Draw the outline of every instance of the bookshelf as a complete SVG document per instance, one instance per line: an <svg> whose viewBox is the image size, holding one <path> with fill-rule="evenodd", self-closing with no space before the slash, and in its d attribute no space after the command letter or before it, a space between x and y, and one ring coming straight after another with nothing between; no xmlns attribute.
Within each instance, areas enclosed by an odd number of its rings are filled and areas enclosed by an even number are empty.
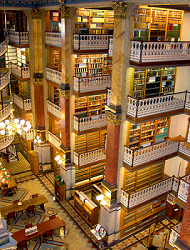
<svg viewBox="0 0 190 250"><path fill-rule="evenodd" d="M161 86L160 94L163 95L169 94L173 94L174 92L175 85L176 73L176 68L174 67L170 67L162 69Z"/></svg>
<svg viewBox="0 0 190 250"><path fill-rule="evenodd" d="M165 141L168 136L169 132L170 119L171 118L167 117L165 118L147 122L146 123L138 124L135 125L131 123L130 126L130 131L128 143L129 148L134 150L137 149L144 147L154 145L152 144L159 143Z"/></svg>
<svg viewBox="0 0 190 250"><path fill-rule="evenodd" d="M144 96L145 80L146 75L146 71L139 71L135 70L134 73L133 88L133 95L131 95L135 98L143 98Z"/></svg>
<svg viewBox="0 0 190 250"><path fill-rule="evenodd" d="M81 191L76 190L74 196L74 207L75 209L79 214L88 224L91 228L94 224L95 226L98 222L98 210L99 210L97 205L90 199Z"/></svg>
<svg viewBox="0 0 190 250"><path fill-rule="evenodd" d="M135 9L134 12L134 27L133 40L146 41L179 41L180 39L181 33L181 29L183 18L183 12L182 10L178 10L168 9L168 10L160 8L139 6L139 8Z"/></svg>
<svg viewBox="0 0 190 250"><path fill-rule="evenodd" d="M161 74L161 69L151 70L153 69L147 69L146 85L145 92L145 98L147 97L151 97L158 96L160 92L160 88Z"/></svg>
<svg viewBox="0 0 190 250"><path fill-rule="evenodd" d="M113 34L114 24L114 12L109 10L100 10L92 9L94 10L84 9L78 9L77 11L76 9L75 22L75 33L80 34Z"/></svg>

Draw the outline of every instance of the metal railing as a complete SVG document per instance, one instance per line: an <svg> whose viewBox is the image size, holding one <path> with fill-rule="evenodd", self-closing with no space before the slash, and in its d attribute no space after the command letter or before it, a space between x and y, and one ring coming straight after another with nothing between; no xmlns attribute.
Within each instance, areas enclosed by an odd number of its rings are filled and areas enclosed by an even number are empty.
<svg viewBox="0 0 190 250"><path fill-rule="evenodd" d="M10 31L8 32L9 36L9 42L18 44L23 45L29 44L29 32L20 32Z"/></svg>
<svg viewBox="0 0 190 250"><path fill-rule="evenodd" d="M46 67L46 79L47 79L60 85L61 85L62 76L62 72L57 70L56 70Z"/></svg>
<svg viewBox="0 0 190 250"><path fill-rule="evenodd" d="M59 32L45 32L45 44L48 45L56 46L61 47L61 33Z"/></svg>
<svg viewBox="0 0 190 250"><path fill-rule="evenodd" d="M1 90L6 87L9 83L9 77L10 73L8 69L7 72L6 72L3 74L1 74L0 79L0 90Z"/></svg>
<svg viewBox="0 0 190 250"><path fill-rule="evenodd" d="M7 39L5 40L1 43L0 44L0 56L1 56L6 53L8 47L7 44Z"/></svg>
<svg viewBox="0 0 190 250"><path fill-rule="evenodd" d="M20 66L16 64L10 62L10 65L11 73L16 75L21 78L28 78L26 79L30 78L30 67L28 66Z"/></svg>
<svg viewBox="0 0 190 250"><path fill-rule="evenodd" d="M12 94L14 105L15 103L18 107L24 111L29 110L33 109L32 108L31 98L25 99L23 99L19 96L14 93Z"/></svg>
<svg viewBox="0 0 190 250"><path fill-rule="evenodd" d="M10 103L2 109L0 111L0 122L6 119L11 113L10 110L11 112L11 104Z"/></svg>

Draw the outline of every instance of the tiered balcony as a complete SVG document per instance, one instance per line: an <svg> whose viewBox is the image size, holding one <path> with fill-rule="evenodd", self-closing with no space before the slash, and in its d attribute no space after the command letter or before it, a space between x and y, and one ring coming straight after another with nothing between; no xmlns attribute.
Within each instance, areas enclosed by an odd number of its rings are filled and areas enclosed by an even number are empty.
<svg viewBox="0 0 190 250"><path fill-rule="evenodd" d="M20 66L16 64L10 63L10 65L11 73L15 75L17 78L18 76L20 80L30 80L30 67L28 66Z"/></svg>
<svg viewBox="0 0 190 250"><path fill-rule="evenodd" d="M34 138L34 130L33 129L29 129L29 130L25 132L26 131L22 132L22 134L21 135L24 140L33 140Z"/></svg>
<svg viewBox="0 0 190 250"><path fill-rule="evenodd" d="M141 66L145 66L162 65L166 66L173 65L179 66L182 65L189 65L190 63L190 42L161 42L155 41L157 42L135 41L131 41L131 47L130 64L135 65Z"/></svg>
<svg viewBox="0 0 190 250"><path fill-rule="evenodd" d="M190 92L185 91L187 92L181 92L163 96L152 97L140 99L136 99L129 96L128 97L128 101L126 118L129 120L137 123L142 121L158 119L164 116L169 116L176 115L181 113L185 113L190 114Z"/></svg>
<svg viewBox="0 0 190 250"><path fill-rule="evenodd" d="M169 239L169 245L173 247L174 249L175 247L173 243L177 240L177 239L180 235L182 223L180 223L171 228Z"/></svg>
<svg viewBox="0 0 190 250"><path fill-rule="evenodd" d="M47 111L51 114L56 117L60 120L61 120L61 110L59 106L48 100L47 101Z"/></svg>
<svg viewBox="0 0 190 250"><path fill-rule="evenodd" d="M75 115L74 118L74 132L78 135L89 132L91 132L99 130L106 129L107 125L107 116L104 114L99 114L101 115L96 115L85 117L80 118Z"/></svg>
<svg viewBox="0 0 190 250"><path fill-rule="evenodd" d="M31 112L32 108L31 98L25 99L21 97L20 96L15 94L14 92L13 95L12 94L14 104L18 107L23 111Z"/></svg>
<svg viewBox="0 0 190 250"><path fill-rule="evenodd" d="M104 76L90 77L86 77L80 78L74 77L74 94L78 96L82 95L86 95L91 93L94 94L95 94L97 90L97 93L106 93L107 91L106 89L111 87L111 75L108 75Z"/></svg>
<svg viewBox="0 0 190 250"><path fill-rule="evenodd" d="M49 130L48 132L48 142L49 140L50 144L52 144L52 146L56 147L58 149L60 149L61 143L61 139L59 138L51 132Z"/></svg>
<svg viewBox="0 0 190 250"><path fill-rule="evenodd" d="M104 155L102 148L97 150L91 151L86 153L78 154L75 150L74 153L74 164L77 169L82 169L82 168L90 166L92 164L97 164L105 161L106 159L105 153Z"/></svg>
<svg viewBox="0 0 190 250"><path fill-rule="evenodd" d="M46 79L53 82L58 84L61 85L62 73L63 72L59 71L46 67Z"/></svg>
<svg viewBox="0 0 190 250"><path fill-rule="evenodd" d="M1 70L0 73L0 90L1 90L6 87L9 83L9 70Z"/></svg>
<svg viewBox="0 0 190 250"><path fill-rule="evenodd" d="M14 140L14 135L10 135L12 136L6 136L2 139L0 141L0 150L1 150L9 146Z"/></svg>
<svg viewBox="0 0 190 250"><path fill-rule="evenodd" d="M11 104L10 103L2 109L0 111L0 122L6 119L11 113L10 110L11 112Z"/></svg>
<svg viewBox="0 0 190 250"><path fill-rule="evenodd" d="M0 44L0 57L4 54L6 53L8 47L7 44L7 40L6 40L1 43Z"/></svg>
<svg viewBox="0 0 190 250"><path fill-rule="evenodd" d="M61 33L59 32L45 32L45 44L51 46L61 47Z"/></svg>
<svg viewBox="0 0 190 250"><path fill-rule="evenodd" d="M141 190L132 194L129 194L123 190L121 190L121 196L120 201L123 206L128 209L130 209L157 197L173 191L176 195L175 200L179 202L180 201L185 205L187 201L188 194L190 182L190 175L187 175L180 179L179 179L174 176L160 182L147 188Z"/></svg>
<svg viewBox="0 0 190 250"><path fill-rule="evenodd" d="M108 47L109 39L113 37L112 35L98 35L74 34L74 46L73 50L76 52L88 53L92 53L96 52L101 53L108 53Z"/></svg>
<svg viewBox="0 0 190 250"><path fill-rule="evenodd" d="M29 46L29 32L21 32L9 31L9 43L13 45L19 45L16 47L25 48Z"/></svg>

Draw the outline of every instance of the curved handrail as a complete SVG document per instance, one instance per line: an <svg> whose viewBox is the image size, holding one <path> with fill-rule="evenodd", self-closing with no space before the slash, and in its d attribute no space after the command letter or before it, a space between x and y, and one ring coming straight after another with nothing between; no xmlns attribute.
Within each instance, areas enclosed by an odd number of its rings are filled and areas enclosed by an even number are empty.
<svg viewBox="0 0 190 250"><path fill-rule="evenodd" d="M7 44L7 39L5 40L1 43L0 44L0 56L1 56L6 53L8 47Z"/></svg>
<svg viewBox="0 0 190 250"><path fill-rule="evenodd" d="M11 136L6 136L2 139L0 141L0 150L1 150L9 146L14 140L14 135L9 135Z"/></svg>
<svg viewBox="0 0 190 250"><path fill-rule="evenodd" d="M0 78L0 90L1 90L7 86L9 82L9 77L10 73L8 69L7 72L4 73Z"/></svg>

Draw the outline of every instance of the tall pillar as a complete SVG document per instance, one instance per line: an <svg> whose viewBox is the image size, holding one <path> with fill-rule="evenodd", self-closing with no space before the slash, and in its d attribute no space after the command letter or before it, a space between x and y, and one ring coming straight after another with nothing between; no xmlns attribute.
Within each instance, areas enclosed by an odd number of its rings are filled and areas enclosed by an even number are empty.
<svg viewBox="0 0 190 250"><path fill-rule="evenodd" d="M113 46L112 69L111 92L111 99L110 106L106 109L107 121L107 144L106 155L105 178L102 184L102 191L107 204L101 207L100 223L105 229L108 235L108 245L114 241L119 239L119 231L121 210L117 200L120 188L119 184L120 172L122 168L123 150L122 139L124 123L126 119L125 111L126 107L126 98L130 90L130 78L128 75L127 70L129 66L130 37L129 22L131 7L127 7L126 3L119 2L111 4L114 10L114 27Z"/></svg>
<svg viewBox="0 0 190 250"><path fill-rule="evenodd" d="M72 67L72 45L73 27L73 23L74 18L72 18L72 9L63 5L59 9L61 16L61 29L62 51L62 81L60 89L60 95L61 117L61 146L62 156L65 160L64 164L61 165L60 170L61 177L63 178L66 185L66 199L71 198L73 194L73 189L75 184L74 171L74 167L71 163L71 156L70 139L71 129L70 122L71 124L70 113L70 92L73 74Z"/></svg>
<svg viewBox="0 0 190 250"><path fill-rule="evenodd" d="M43 10L36 9L32 9L31 11L30 34L32 34L30 41L30 51L31 55L30 56L31 60L30 65L31 72L31 77L33 84L33 88L32 90L34 98L32 101L35 103L33 104L34 110L34 116L36 135L40 136L41 141L42 139L42 144L36 143L34 148L38 155L40 165L42 169L50 167L50 145L46 142L45 131L45 120L44 97L44 69L42 39L43 41L42 21L42 17L44 14Z"/></svg>

